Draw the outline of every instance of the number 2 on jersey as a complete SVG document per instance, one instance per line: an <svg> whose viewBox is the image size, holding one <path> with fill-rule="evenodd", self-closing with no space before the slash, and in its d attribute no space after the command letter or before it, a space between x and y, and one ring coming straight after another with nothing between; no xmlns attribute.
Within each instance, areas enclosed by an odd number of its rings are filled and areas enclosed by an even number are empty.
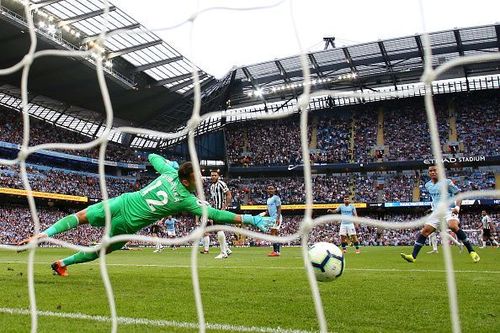
<svg viewBox="0 0 500 333"><path fill-rule="evenodd" d="M159 197L161 200L149 199L145 199L145 200L149 207L152 212L156 211L156 207L154 206L162 206L168 203L168 194L164 191L158 191L154 194ZM161 186L162 184L161 180L158 180L158 181L152 184L146 188L142 191L141 190L141 195L144 196L153 190Z"/></svg>

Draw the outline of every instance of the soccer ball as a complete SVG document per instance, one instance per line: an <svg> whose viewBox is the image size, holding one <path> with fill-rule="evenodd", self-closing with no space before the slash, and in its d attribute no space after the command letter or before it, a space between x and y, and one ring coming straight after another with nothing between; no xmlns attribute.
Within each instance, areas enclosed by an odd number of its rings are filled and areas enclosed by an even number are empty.
<svg viewBox="0 0 500 333"><path fill-rule="evenodd" d="M309 250L309 259L312 265L317 280L323 282L332 281L342 275L345 265L344 257L342 252L336 245L325 242L319 242L311 246Z"/></svg>

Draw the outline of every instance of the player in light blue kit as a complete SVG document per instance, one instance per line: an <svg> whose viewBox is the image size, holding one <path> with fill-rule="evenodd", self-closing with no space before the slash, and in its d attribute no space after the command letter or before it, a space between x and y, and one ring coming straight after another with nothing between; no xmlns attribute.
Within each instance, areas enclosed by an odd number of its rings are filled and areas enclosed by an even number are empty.
<svg viewBox="0 0 500 333"><path fill-rule="evenodd" d="M281 201L280 197L276 193L276 188L272 185L267 186L267 190L269 197L267 200L267 211L258 215L264 216L268 216L275 219L276 223L270 229L272 235L279 235L279 231L282 220L281 209ZM267 255L271 257L276 257L280 256L281 244L279 243L273 243L273 251Z"/></svg>
<svg viewBox="0 0 500 333"><path fill-rule="evenodd" d="M461 200L456 200L455 203L450 206L445 216L446 221L450 229L456 234L458 239L462 242L467 249L472 259L476 263L480 261L480 257L474 250L464 231L460 228L458 215L460 210ZM418 234L413 250L412 255L401 253L401 257L408 262L414 263L420 250L424 245L427 238L430 235L439 228L440 222L434 212ZM441 197L440 190L441 181L438 178L437 170L436 166L430 166L428 172L431 180L426 183L425 187L432 199L432 210L434 211ZM452 181L451 179L445 179L442 181L446 182L448 191L449 198L452 199L460 190Z"/></svg>
<svg viewBox="0 0 500 333"><path fill-rule="evenodd" d="M353 222L344 220L342 220L340 226L341 246L344 253L346 253L347 241L348 236L354 245L356 254L360 254L359 246L359 242L357 236L355 227ZM344 204L339 206L337 209L334 210L330 209L326 211L329 213L338 213L340 212L342 216L352 216L357 217L357 213L356 209L353 204L351 204L348 195L344 199Z"/></svg>
<svg viewBox="0 0 500 333"><path fill-rule="evenodd" d="M176 236L176 226L177 220L171 216L167 216L163 221L167 232L167 237L170 238L175 238ZM171 245L172 250L176 250L176 246L175 245Z"/></svg>

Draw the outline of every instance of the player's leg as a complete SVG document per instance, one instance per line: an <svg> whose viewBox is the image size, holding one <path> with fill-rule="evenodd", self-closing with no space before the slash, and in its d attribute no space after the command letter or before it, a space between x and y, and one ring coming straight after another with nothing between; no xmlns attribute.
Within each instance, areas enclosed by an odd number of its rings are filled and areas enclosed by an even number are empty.
<svg viewBox="0 0 500 333"><path fill-rule="evenodd" d="M281 256L280 255L280 248L281 244L279 243L272 243L273 249L273 251L272 252L268 254L268 256L275 257ZM275 227L272 227L270 230L270 234L274 236L278 236L279 234L279 229Z"/></svg>
<svg viewBox="0 0 500 333"><path fill-rule="evenodd" d="M220 248L220 254L215 257L217 259L223 259L228 257L226 248L227 246L226 241L226 237L224 232L222 231L218 231L217 234L217 236Z"/></svg>
<svg viewBox="0 0 500 333"><path fill-rule="evenodd" d="M489 233L488 237L493 247L494 244L497 248L500 246L499 244L492 233L491 232L489 229Z"/></svg>
<svg viewBox="0 0 500 333"><path fill-rule="evenodd" d="M84 209L75 214L68 215L59 220L47 229L38 234L23 240L17 244L22 245L26 244L35 239L40 239L48 237L51 237L55 235L74 228L81 224L87 224L89 223L86 216L87 209Z"/></svg>
<svg viewBox="0 0 500 333"><path fill-rule="evenodd" d="M159 239L156 241L154 253L159 253L163 251L163 248L160 241L161 235L158 231L152 234L153 237L157 237Z"/></svg>
<svg viewBox="0 0 500 333"><path fill-rule="evenodd" d="M51 266L55 273L63 276L67 276L67 272L66 267L70 265L92 261L98 258L99 254L98 250L90 252L78 252L66 258L57 261L51 265ZM121 201L119 197L108 200L111 214L111 227L110 236L127 233L126 230L126 221L121 215ZM85 210L77 214L79 219L88 223L92 226L105 226L105 215L103 202L89 206L86 210ZM122 247L127 242L120 242L118 243L113 243L107 248L106 253L109 253Z"/></svg>
<svg viewBox="0 0 500 333"><path fill-rule="evenodd" d="M485 231L485 229L482 229L481 234L481 241L482 245L478 248L485 248L486 246L487 237Z"/></svg>
<svg viewBox="0 0 500 333"><path fill-rule="evenodd" d="M167 236L168 238L172 238L172 239L176 237L176 235L175 231L167 231ZM172 244L171 247L172 250L176 250L177 248L175 244Z"/></svg>
<svg viewBox="0 0 500 333"><path fill-rule="evenodd" d="M463 230L459 227L459 222L458 217L455 216L457 215L449 215L451 216L447 216L447 222L450 229L456 234L458 239L462 242L467 249L472 259L476 263L480 261L480 257L479 256L474 250L467 236Z"/></svg>
<svg viewBox="0 0 500 333"><path fill-rule="evenodd" d="M415 262L416 259L421 248L425 245L427 237L429 237L436 229L437 228L433 225L437 222L433 220L429 223L434 223L432 224L425 224L421 230L418 234L415 242L412 254L410 255L403 253L401 253L401 257L407 261L410 262Z"/></svg>
<svg viewBox="0 0 500 333"><path fill-rule="evenodd" d="M347 237L347 228L345 224L341 224L339 234L341 238L341 247L344 253L346 253L347 249L348 238Z"/></svg>
<svg viewBox="0 0 500 333"><path fill-rule="evenodd" d="M203 250L202 250L199 252L203 254L207 254L209 253L210 239L209 233L205 233L205 234L202 240Z"/></svg>
<svg viewBox="0 0 500 333"><path fill-rule="evenodd" d="M54 272L55 273L62 276L67 276L68 274L67 270L67 266L75 264L93 261L99 257L99 250L89 252L83 252L81 251L63 259L57 261L51 264L51 267ZM119 242L111 244L106 250L106 254L110 253L114 251L122 248L127 242Z"/></svg>
<svg viewBox="0 0 500 333"><path fill-rule="evenodd" d="M438 253L438 246L437 235L436 233L432 233L428 238L429 244L433 249L426 254L429 254Z"/></svg>
<svg viewBox="0 0 500 333"><path fill-rule="evenodd" d="M355 248L355 253L358 254L360 253L358 237L357 236L354 226L351 226L349 230L349 236L352 243L354 244Z"/></svg>

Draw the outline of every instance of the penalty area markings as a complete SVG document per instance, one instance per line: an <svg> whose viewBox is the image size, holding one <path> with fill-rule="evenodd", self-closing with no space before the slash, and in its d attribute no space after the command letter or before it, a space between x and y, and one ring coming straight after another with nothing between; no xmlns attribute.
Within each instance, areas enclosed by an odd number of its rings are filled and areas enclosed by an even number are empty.
<svg viewBox="0 0 500 333"><path fill-rule="evenodd" d="M245 326L234 325L214 323L206 323L206 329L223 331L236 332L278 333L313 333L311 331L288 329L278 327L276 328L265 327ZM129 325L140 325L162 327L170 327L190 329L198 329L199 327L198 323L185 322L181 322L169 320L157 320L142 318L117 317L118 324ZM54 317L93 321L111 323L111 318L104 316L90 315L79 313L56 312L48 311L37 311L38 316ZM29 315L31 314L30 310L18 308L0 308L0 313L16 315Z"/></svg>

